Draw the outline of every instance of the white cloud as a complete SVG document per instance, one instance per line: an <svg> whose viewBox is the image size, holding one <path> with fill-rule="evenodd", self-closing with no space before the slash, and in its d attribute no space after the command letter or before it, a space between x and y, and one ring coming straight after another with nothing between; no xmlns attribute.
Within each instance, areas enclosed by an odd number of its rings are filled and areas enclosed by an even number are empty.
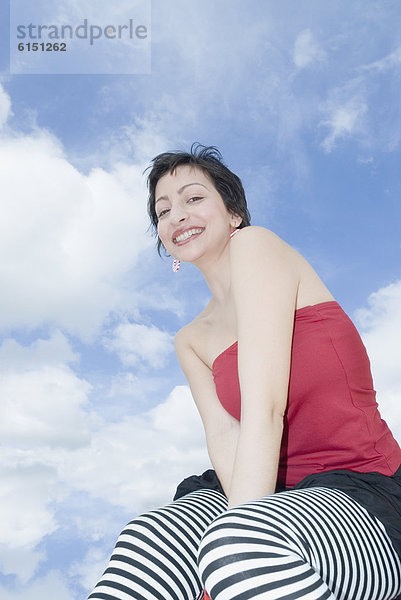
<svg viewBox="0 0 401 600"><path fill-rule="evenodd" d="M51 468L40 464L31 459L31 464L25 459L25 465L19 456L17 460L8 452L3 454L1 468L1 502L2 506L1 513L1 542L8 545L12 548L31 548L40 541L43 536L54 531L56 527L52 511L47 510L46 505L56 483L56 472ZM9 465L5 462L6 457Z"/></svg>
<svg viewBox="0 0 401 600"><path fill-rule="evenodd" d="M178 108L172 98L164 98L165 102L163 103L161 97L157 100L161 103L160 110L160 114L152 112L145 117L136 116L133 124L127 125L124 129L124 136L132 149L136 160L143 164L148 164L151 159L161 152L169 148L170 142L160 130L165 127L166 111L173 114ZM117 145L121 145L121 134L115 141Z"/></svg>
<svg viewBox="0 0 401 600"><path fill-rule="evenodd" d="M22 584L27 583L33 576L41 562L45 560L46 556L45 552L41 551L35 551L34 549L20 546L16 547L9 544L0 543L0 570L5 575L16 575L18 580ZM40 540L42 539L43 533L43 527L40 532ZM0 593L0 596L3 600L4 596ZM12 524L15 524L15 519L13 519Z"/></svg>
<svg viewBox="0 0 401 600"><path fill-rule="evenodd" d="M139 378L135 374L131 372L127 372L125 373L121 373L112 377L109 392L109 396L110 398L122 396L135 396L138 391L138 388L140 384Z"/></svg>
<svg viewBox="0 0 401 600"><path fill-rule="evenodd" d="M23 347L11 339L5 340L0 348L1 373L0 384L0 435L3 443L20 448L31 448L37 446L43 446L75 448L87 444L90 438L90 417L83 411L91 387L87 382L77 377L67 363L77 359L65 337L57 331L49 340L37 340L28 347Z"/></svg>
<svg viewBox="0 0 401 600"><path fill-rule="evenodd" d="M48 339L37 339L28 346L23 346L18 343L12 338L5 339L0 347L0 371L6 372L11 369L13 371L21 371L33 370L40 368L44 365L57 367L78 361L79 357L73 350L67 338L59 331L55 331Z"/></svg>
<svg viewBox="0 0 401 600"><path fill-rule="evenodd" d="M401 66L401 45L392 52L382 58L366 64L361 56L356 64L350 63L347 69L341 73L341 77L335 84L328 87L327 100L320 103L319 110L323 117L319 122L319 126L325 132L321 147L328 153L335 149L339 142L349 140L356 142L362 155L357 161L362 162L373 160L377 152L394 152L399 146L401 137L400 116L398 109L397 95L399 91L395 83ZM383 96L393 99L383 103Z"/></svg>
<svg viewBox="0 0 401 600"><path fill-rule="evenodd" d="M77 578L84 589L91 590L100 578L109 560L110 552L108 551L105 552L98 548L93 547L89 550L83 560L73 563L69 571L69 575Z"/></svg>
<svg viewBox="0 0 401 600"><path fill-rule="evenodd" d="M0 468L0 529L1 533L0 542L0 562L2 572L6 574L16 574L21 581L27 581L31 578L40 562L45 556L43 552L39 552L35 549L45 536L52 533L58 528L54 516L54 509L49 508L49 503L55 496L57 485L57 475L55 469L40 464L34 461L24 460L19 453L6 452L3 450Z"/></svg>
<svg viewBox="0 0 401 600"><path fill-rule="evenodd" d="M320 125L330 130L322 142L323 149L327 152L331 152L339 140L347 139L353 135L363 132L362 120L368 109L367 104L359 96L349 98L346 102L329 101L325 109L328 118L321 121Z"/></svg>
<svg viewBox="0 0 401 600"><path fill-rule="evenodd" d="M19 585L13 590L9 590L4 586L0 586L0 596L2 600L43 600L47 599L68 600L79 600L68 587L61 573L57 571L50 571L46 575L27 585Z"/></svg>
<svg viewBox="0 0 401 600"><path fill-rule="evenodd" d="M87 444L90 440L87 418L82 409L87 397L90 387L88 383L80 379L67 367L60 368L45 366L39 369L22 373L10 372L2 376L0 383L0 396L2 400L0 407L0 435L3 442L23 448L39 445L48 445L52 447L78 447Z"/></svg>
<svg viewBox="0 0 401 600"><path fill-rule="evenodd" d="M401 281L398 281L371 294L368 299L368 307L357 310L355 314L356 321L359 325L371 362L372 370L380 411L392 430L399 443L401 443L401 355L400 350L401 328Z"/></svg>
<svg viewBox="0 0 401 600"><path fill-rule="evenodd" d="M142 166L118 164L109 172L96 168L86 176L74 168L64 156L60 143L47 133L39 131L31 135L5 138L0 141L0 179L2 190L0 204L2 217L0 224L0 328L36 327L40 325L50 323L83 337L94 334L110 311L123 310L133 305L132 291L136 278L133 269L140 251L153 243L147 233L146 194ZM122 284L130 271L130 281Z"/></svg>
<svg viewBox="0 0 401 600"><path fill-rule="evenodd" d="M164 376L155 376L154 372L150 369L144 369L139 375L131 371L123 371L111 377L110 384L105 397L109 406L112 406L113 413L118 419L117 408L118 404L120 408L120 416L135 413L135 415L149 408L149 398L157 398L165 395L166 384L168 386L168 377ZM112 420L116 421L116 417Z"/></svg>
<svg viewBox="0 0 401 600"><path fill-rule="evenodd" d="M56 460L59 466L60 477L69 488L86 492L96 497L129 510L134 514L169 501L179 481L192 473L201 472L210 465L206 449L202 424L191 395L187 386L178 386L171 393L166 401L148 412L126 418L117 423L107 424L92 436L91 446L63 455L62 461L53 454L48 460Z"/></svg>
<svg viewBox="0 0 401 600"><path fill-rule="evenodd" d="M360 71L374 71L383 72L395 68L399 68L401 65L401 46L398 46L395 50L382 58L378 60L362 66Z"/></svg>
<svg viewBox="0 0 401 600"><path fill-rule="evenodd" d="M199 473L210 466L201 422L188 387L176 387L165 402L146 412L112 423L90 418L80 401L85 398L85 381L82 389L78 378L65 371L66 380L60 380L59 367L48 367L51 373L57 372L56 382L51 377L49 388L53 393L52 399L62 405L59 411L49 401L48 372L43 365L42 371L36 371L34 380L27 382L19 364L21 384L15 395L16 415L9 406L1 414L3 449L0 464L0 564L4 574L15 574L24 582L34 575L39 563L47 557L37 549L45 537L59 530L61 515L69 511L70 499L75 493L82 496L74 518L75 526L85 540L99 543L109 529L106 520L111 517L104 509L102 520L96 514L92 519L90 533L86 517L84 526L78 524L86 509L81 499L87 497L125 510L132 517L141 512L170 501L176 486L183 478L193 473ZM91 561L97 564L75 575L90 579L100 563L101 558ZM27 390L32 390L32 407L25 399ZM27 362L32 364L32 357L28 357Z"/></svg>
<svg viewBox="0 0 401 600"><path fill-rule="evenodd" d="M47 340L38 340L29 346L24 347L9 339L4 341L0 349L0 436L2 440L2 451L0 459L0 562L3 573L15 573L21 581L29 581L45 554L35 549L45 536L57 531L56 507L68 492L59 479L57 462L46 460L58 449L70 452L89 443L92 430L100 421L84 411L90 387L87 382L78 378L67 364L78 359L66 339L61 333L57 332Z"/></svg>
<svg viewBox="0 0 401 600"><path fill-rule="evenodd" d="M9 96L4 89L0 83L0 130L3 128L11 114L11 100Z"/></svg>
<svg viewBox="0 0 401 600"><path fill-rule="evenodd" d="M311 65L311 64L325 60L326 54L323 49L319 45L310 29L306 29L299 33L294 43L293 60L296 66L301 69Z"/></svg>
<svg viewBox="0 0 401 600"><path fill-rule="evenodd" d="M115 351L118 355L122 363L127 366L136 366L142 362L147 364L155 368L160 368L165 365L168 357L173 350L173 338L169 333L162 331L154 326L148 326L140 324L125 322L117 326L113 333L113 337L104 339L105 347L110 351Z"/></svg>

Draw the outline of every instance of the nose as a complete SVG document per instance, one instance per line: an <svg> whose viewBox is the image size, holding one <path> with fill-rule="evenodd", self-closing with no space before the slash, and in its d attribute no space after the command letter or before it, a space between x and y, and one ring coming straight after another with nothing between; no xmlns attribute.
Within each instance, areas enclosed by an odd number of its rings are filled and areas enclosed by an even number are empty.
<svg viewBox="0 0 401 600"><path fill-rule="evenodd" d="M170 217L171 221L173 224L180 223L185 221L188 215L185 206L180 203L177 203L171 207L170 212Z"/></svg>

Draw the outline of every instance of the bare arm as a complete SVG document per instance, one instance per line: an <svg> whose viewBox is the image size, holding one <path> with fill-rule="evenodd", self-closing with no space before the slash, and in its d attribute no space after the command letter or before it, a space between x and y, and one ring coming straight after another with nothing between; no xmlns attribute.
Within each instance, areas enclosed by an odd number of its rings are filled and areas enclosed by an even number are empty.
<svg viewBox="0 0 401 600"><path fill-rule="evenodd" d="M229 507L275 492L283 425L283 416L286 408L290 368L293 325L299 279L293 258L293 250L270 231L256 226L243 229L231 242L231 251L232 290L236 312L238 332L238 368L241 392L241 424L229 495Z"/></svg>
<svg viewBox="0 0 401 600"><path fill-rule="evenodd" d="M212 374L210 369L195 353L191 346L186 328L182 328L175 337L175 345L178 358L191 389L192 394L202 419L205 431L208 451L212 464L227 496L231 485L231 479L234 459L239 433L239 422L228 413L221 405L217 396Z"/></svg>

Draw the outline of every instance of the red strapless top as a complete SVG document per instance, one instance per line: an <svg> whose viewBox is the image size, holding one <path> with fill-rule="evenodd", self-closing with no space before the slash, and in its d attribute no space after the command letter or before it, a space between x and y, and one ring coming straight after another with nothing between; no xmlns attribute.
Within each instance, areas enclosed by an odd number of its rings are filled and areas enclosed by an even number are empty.
<svg viewBox="0 0 401 600"><path fill-rule="evenodd" d="M363 473L376 471L385 475L393 475L401 463L401 451L386 423L381 419L377 406L368 356L358 332L351 320L335 300L299 309L295 312L287 410L285 415L278 476L278 486L291 488L307 475L337 469L346 469ZM213 373L217 394L222 405L235 419L240 420L241 400L237 364L237 341L218 356L213 364Z"/></svg>

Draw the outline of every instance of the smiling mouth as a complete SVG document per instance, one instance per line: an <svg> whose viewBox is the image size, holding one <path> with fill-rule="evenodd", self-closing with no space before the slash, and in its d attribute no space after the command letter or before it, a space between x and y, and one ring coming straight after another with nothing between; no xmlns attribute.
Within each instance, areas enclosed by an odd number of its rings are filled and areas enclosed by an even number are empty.
<svg viewBox="0 0 401 600"><path fill-rule="evenodd" d="M195 228L188 230L179 235L175 238L172 239L175 244L183 242L187 240L193 236L202 233L204 230L204 228Z"/></svg>

